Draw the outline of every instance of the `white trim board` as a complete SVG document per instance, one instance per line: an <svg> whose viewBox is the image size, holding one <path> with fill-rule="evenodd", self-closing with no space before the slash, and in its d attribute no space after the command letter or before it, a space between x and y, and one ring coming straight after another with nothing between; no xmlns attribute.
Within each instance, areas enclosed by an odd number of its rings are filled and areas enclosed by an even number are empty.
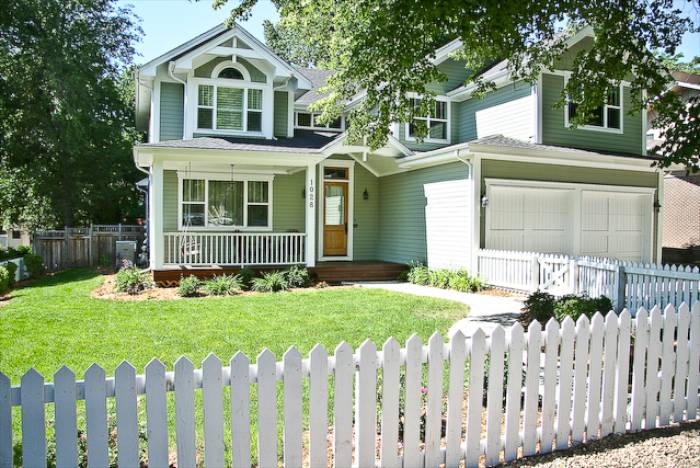
<svg viewBox="0 0 700 468"><path fill-rule="evenodd" d="M318 237L318 261L353 261L354 215L354 172L355 160L345 160L327 159L320 162L318 166L320 185L321 189L317 191ZM344 182L348 183L348 210L347 255L343 256L324 256L324 250L323 246L324 238L324 204L325 188L324 167L337 167L348 168L348 180L344 181L340 180L333 180L336 182Z"/></svg>

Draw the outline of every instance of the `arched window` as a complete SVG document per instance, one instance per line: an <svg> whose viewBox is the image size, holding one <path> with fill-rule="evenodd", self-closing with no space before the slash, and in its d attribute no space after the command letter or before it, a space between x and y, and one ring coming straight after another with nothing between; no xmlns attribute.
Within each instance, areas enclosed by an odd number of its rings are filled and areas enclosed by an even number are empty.
<svg viewBox="0 0 700 468"><path fill-rule="evenodd" d="M244 80L244 77L240 70L232 67L228 67L221 70L218 75L218 78L233 79L240 80Z"/></svg>

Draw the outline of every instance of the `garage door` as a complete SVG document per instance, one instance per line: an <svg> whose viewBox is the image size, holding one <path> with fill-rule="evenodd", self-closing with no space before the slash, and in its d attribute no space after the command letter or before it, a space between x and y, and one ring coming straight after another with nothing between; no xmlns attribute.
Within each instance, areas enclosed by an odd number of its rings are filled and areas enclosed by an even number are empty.
<svg viewBox="0 0 700 468"><path fill-rule="evenodd" d="M471 202L472 196L472 184L470 180L458 180L424 184L426 199L425 215L426 219L427 261L430 268L468 268L471 258L472 231L473 207Z"/></svg>
<svg viewBox="0 0 700 468"><path fill-rule="evenodd" d="M495 249L601 256L636 261L649 261L651 257L653 214L653 193L649 190L632 188L628 189L600 190L595 186L580 184L555 184L522 182L524 186L519 186L510 181L501 185L487 181L487 194L488 200L485 216L485 247Z"/></svg>
<svg viewBox="0 0 700 468"><path fill-rule="evenodd" d="M490 186L486 216L487 229L485 248L525 251L547 252L570 252L572 248L571 224L569 220L573 191L557 189L501 186Z"/></svg>
<svg viewBox="0 0 700 468"><path fill-rule="evenodd" d="M582 191L582 198L581 209L582 213L581 234L581 254L586 255L609 257L632 261L649 261L650 257L652 212L653 208L653 197L648 194L642 194L611 192Z"/></svg>

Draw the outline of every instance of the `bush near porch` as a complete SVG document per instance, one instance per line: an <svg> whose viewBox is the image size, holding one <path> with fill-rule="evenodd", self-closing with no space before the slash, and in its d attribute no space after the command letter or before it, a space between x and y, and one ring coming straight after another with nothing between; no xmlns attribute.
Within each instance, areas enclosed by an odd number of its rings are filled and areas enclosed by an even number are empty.
<svg viewBox="0 0 700 468"><path fill-rule="evenodd" d="M49 381L62 364L75 370L78 380L91 363L96 362L112 376L117 365L125 359L132 363L140 374L151 358L159 358L171 371L174 361L181 355L187 355L197 366L211 351L225 362L239 349L252 359L267 346L280 360L287 348L294 345L305 355L318 342L331 351L343 339L356 349L367 337L379 345L392 335L402 343L415 331L425 341L435 329L445 335L450 325L467 314L466 306L454 302L376 290L347 287L301 290L275 294L262 294L166 301L151 300L126 302L91 298L90 292L102 283L102 277L92 270L81 269L63 272L40 280L14 291L12 299L0 308L0 350L0 370L17 384L22 374L33 366ZM174 412L172 398L168 398L170 427L174 427ZM19 434L19 412L17 408L14 419L15 434ZM201 398L196 409L198 427L201 427ZM79 409L79 428L84 428L83 410ZM145 413L145 405L141 401L138 412ZM49 405L47 420L54 418Z"/></svg>

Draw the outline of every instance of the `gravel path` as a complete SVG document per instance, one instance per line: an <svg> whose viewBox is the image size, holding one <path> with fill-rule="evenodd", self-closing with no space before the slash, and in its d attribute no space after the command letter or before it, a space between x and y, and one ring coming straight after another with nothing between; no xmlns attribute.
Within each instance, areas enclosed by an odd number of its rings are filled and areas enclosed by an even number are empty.
<svg viewBox="0 0 700 468"><path fill-rule="evenodd" d="M505 467L593 467L597 468L618 467L641 467L646 468L669 467L700 467L700 421L674 427L625 435L615 435L593 443L553 454L532 457L505 465Z"/></svg>

